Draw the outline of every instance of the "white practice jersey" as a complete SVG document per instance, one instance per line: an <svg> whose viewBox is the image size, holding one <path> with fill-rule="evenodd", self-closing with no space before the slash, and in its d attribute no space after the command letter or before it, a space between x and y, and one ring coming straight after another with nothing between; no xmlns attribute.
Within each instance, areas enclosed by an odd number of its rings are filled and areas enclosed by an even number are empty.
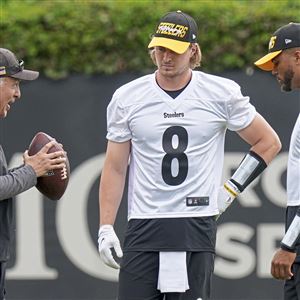
<svg viewBox="0 0 300 300"><path fill-rule="evenodd" d="M174 99L170 96L157 85L154 74L141 77L123 86L116 91L107 109L108 130L107 139L116 142L124 142L130 140L132 145L131 149L128 194L128 218L169 218L210 216L218 214L217 201L217 194L221 182L224 154L224 141L226 129L237 131L247 127L255 117L256 111L249 101L249 97L244 97L241 93L239 85L228 79L207 74L197 71L193 71L191 81L181 94Z"/></svg>
<svg viewBox="0 0 300 300"><path fill-rule="evenodd" d="M300 205L300 114L299 114L295 125L292 134L290 143L288 160L287 177L287 199L288 197L287 206L296 206Z"/></svg>

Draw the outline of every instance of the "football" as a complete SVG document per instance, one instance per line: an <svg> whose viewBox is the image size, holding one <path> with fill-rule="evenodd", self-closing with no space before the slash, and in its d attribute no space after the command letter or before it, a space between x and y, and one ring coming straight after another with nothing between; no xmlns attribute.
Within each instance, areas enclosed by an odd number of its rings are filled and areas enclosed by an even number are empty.
<svg viewBox="0 0 300 300"><path fill-rule="evenodd" d="M69 180L70 172L70 168L69 161L66 155L66 164L65 168L50 171L44 176L37 178L37 182L36 187L40 192L48 198L52 200L59 200L63 195L67 187ZM44 132L38 132L34 137L31 142L28 149L28 153L30 156L34 155L41 150L42 146L55 139ZM64 151L60 144L57 143L49 149L48 153L59 151Z"/></svg>

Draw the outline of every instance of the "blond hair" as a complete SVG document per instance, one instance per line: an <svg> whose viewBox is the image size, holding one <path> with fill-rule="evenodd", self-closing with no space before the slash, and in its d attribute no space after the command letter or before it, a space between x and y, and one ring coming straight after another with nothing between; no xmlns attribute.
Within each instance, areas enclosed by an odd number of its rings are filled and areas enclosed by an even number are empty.
<svg viewBox="0 0 300 300"><path fill-rule="evenodd" d="M196 50L193 56L191 57L190 62L190 67L191 69L195 69L195 68L200 66L201 65L202 55L200 47L198 43L193 43L192 45L191 43L189 47L193 47L191 46L194 45L196 46ZM155 56L155 48L154 48L149 51L149 53L151 58L154 64L157 66L157 64Z"/></svg>

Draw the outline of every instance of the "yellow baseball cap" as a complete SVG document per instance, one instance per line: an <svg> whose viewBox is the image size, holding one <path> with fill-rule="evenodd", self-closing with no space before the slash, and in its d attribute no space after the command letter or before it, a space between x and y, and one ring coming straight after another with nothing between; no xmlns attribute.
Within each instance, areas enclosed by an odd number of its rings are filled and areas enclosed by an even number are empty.
<svg viewBox="0 0 300 300"><path fill-rule="evenodd" d="M197 33L198 29L195 20L190 16L178 10L179 11L174 12L170 12L163 16L160 20L155 33L152 38L147 48L152 48L158 46L164 47L169 49L179 54L184 53L188 48L191 43L197 43Z"/></svg>
<svg viewBox="0 0 300 300"><path fill-rule="evenodd" d="M272 60L282 52L283 50L296 47L300 47L300 23L290 23L283 26L274 32L269 42L269 53L264 56L255 62L254 64L261 69L265 71L272 71L274 66Z"/></svg>

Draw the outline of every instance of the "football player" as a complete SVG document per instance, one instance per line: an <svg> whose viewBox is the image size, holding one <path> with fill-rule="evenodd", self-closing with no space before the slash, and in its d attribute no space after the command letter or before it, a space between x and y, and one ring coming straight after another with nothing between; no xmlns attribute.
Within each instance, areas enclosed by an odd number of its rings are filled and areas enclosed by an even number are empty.
<svg viewBox="0 0 300 300"><path fill-rule="evenodd" d="M117 256L121 257L118 300L174 300L209 299L211 291L211 282L214 265L216 234L216 219L229 205L266 167L280 149L281 145L275 132L249 101L249 97L243 96L239 85L231 80L193 70L201 63L201 53L198 41L198 31L196 22L191 16L178 10L166 14L160 20L148 47L153 61L157 68L155 73L141 77L121 87L115 92L107 109L107 137L108 141L106 158L101 178L99 197L100 207L99 252L105 264L118 269L120 264L112 257L111 247L115 250ZM223 162L225 133L227 129L237 132L241 138L250 144L250 148L239 168L229 180L220 188ZM119 240L113 227L122 196L129 161L128 203L128 225L122 252Z"/></svg>
<svg viewBox="0 0 300 300"><path fill-rule="evenodd" d="M271 274L277 279L286 280L284 290L284 299L289 300L295 300L300 299L300 244L299 240L300 228L300 116L299 114L292 133L290 142L287 173L287 198L286 221L286 233L281 242L281 248L274 255L271 267ZM270 71L277 79L282 91L291 91L300 88L300 23L290 23L277 29L272 36L269 43L269 53L254 63L260 68L266 71ZM299 102L297 107L299 111Z"/></svg>

